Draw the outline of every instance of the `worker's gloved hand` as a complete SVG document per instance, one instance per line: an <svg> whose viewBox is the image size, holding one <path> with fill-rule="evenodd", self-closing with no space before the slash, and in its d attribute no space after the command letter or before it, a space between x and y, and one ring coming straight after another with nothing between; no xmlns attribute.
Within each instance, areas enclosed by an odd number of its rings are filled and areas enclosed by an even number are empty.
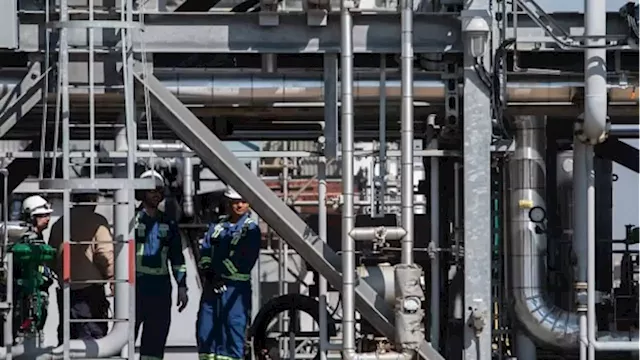
<svg viewBox="0 0 640 360"><path fill-rule="evenodd" d="M223 280L218 278L218 279L215 280L213 284L213 292L216 294L220 294L224 293L227 289L226 285L225 285Z"/></svg>
<svg viewBox="0 0 640 360"><path fill-rule="evenodd" d="M181 312L185 309L188 303L188 299L187 288L185 287L180 287L178 288L177 297L177 303L178 311Z"/></svg>

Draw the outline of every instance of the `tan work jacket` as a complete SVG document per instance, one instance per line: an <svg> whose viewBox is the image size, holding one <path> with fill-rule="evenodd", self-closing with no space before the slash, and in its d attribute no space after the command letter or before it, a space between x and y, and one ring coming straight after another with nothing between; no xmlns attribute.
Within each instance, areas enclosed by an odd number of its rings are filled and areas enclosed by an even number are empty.
<svg viewBox="0 0 640 360"><path fill-rule="evenodd" d="M82 244L71 244L71 264L70 269L72 285L71 289L81 289L93 284L89 283L74 283L79 281L104 280L112 280L114 276L114 245L108 222L105 217L81 206L71 209L70 242L83 242ZM53 267L61 282L63 274L63 217L60 217L53 226L50 233L49 244L58 250L57 262ZM94 242L89 244L85 242Z"/></svg>

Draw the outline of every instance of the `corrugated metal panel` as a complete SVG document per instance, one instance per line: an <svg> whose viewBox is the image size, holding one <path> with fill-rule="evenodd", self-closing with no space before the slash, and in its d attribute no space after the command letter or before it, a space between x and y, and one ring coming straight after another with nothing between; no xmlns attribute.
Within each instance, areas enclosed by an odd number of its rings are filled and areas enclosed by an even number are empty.
<svg viewBox="0 0 640 360"><path fill-rule="evenodd" d="M317 174L317 165L318 157L309 157L307 158L301 158L297 159L297 163L298 175L301 177L311 177ZM317 151L318 147L316 142L307 140L288 141L288 150L293 151ZM336 177L340 176L340 162L335 160L327 165L327 177Z"/></svg>

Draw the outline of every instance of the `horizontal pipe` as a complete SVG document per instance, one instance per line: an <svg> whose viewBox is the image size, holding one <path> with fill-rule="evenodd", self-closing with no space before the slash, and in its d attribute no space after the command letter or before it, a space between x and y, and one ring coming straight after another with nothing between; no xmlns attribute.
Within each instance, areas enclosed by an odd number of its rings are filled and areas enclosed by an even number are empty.
<svg viewBox="0 0 640 360"><path fill-rule="evenodd" d="M290 74L214 73L204 70L180 70L158 68L153 71L166 87L186 104L210 106L246 106L273 105L279 103L322 103L324 99L324 81L321 73L315 74ZM579 77L540 75L511 74L507 86L507 97L509 104L538 104L549 103L569 105L583 91L584 83ZM438 74L416 73L414 77L414 102L443 103L445 99L445 83ZM368 102L377 104L379 97L379 74L375 73L354 73L353 96L356 103ZM619 87L616 77L612 75L609 79L609 103L614 104L638 104L637 80L625 88ZM0 75L0 98L12 90L26 71L12 70L1 70ZM386 81L386 97L389 102L399 102L401 81L397 73L390 73ZM97 104L121 101L121 95L117 93L96 93ZM72 101L86 101L87 94L81 94L76 90L71 93Z"/></svg>
<svg viewBox="0 0 640 360"><path fill-rule="evenodd" d="M365 227L361 228L355 228L351 230L349 234L353 240L360 241L372 241L376 239L384 239L393 241L402 239L406 233L405 229L398 227Z"/></svg>

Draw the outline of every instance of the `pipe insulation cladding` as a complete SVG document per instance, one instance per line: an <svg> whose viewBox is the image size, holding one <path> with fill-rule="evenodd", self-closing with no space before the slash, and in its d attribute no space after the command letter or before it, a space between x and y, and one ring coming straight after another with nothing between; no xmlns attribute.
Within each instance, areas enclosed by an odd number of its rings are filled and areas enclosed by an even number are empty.
<svg viewBox="0 0 640 360"><path fill-rule="evenodd" d="M514 120L516 148L509 162L509 198L508 202L509 221L511 272L511 286L515 316L532 339L547 346L569 349L577 349L579 342L579 326L577 313L567 311L553 304L546 290L547 254L547 233L536 230L537 225L530 220L529 211L532 206L546 207L545 198L546 164L544 156L546 145L545 134L546 118L541 116L518 116ZM607 333L599 332L599 339L603 341L628 340L638 335L626 333Z"/></svg>
<svg viewBox="0 0 640 360"><path fill-rule="evenodd" d="M188 71L180 71L159 68L153 71L165 87L187 105L224 106L259 106L280 103L324 102L324 80L322 74L288 74L214 73L206 70ZM510 74L507 86L507 98L510 105L552 103L569 105L583 92L584 81L578 77L570 76ZM418 72L413 75L413 101L444 104L446 90L444 81L436 74ZM358 103L367 103L378 104L380 92L380 75L376 72L359 73L353 74L353 102ZM628 79L628 86L621 86L616 76L609 77L608 90L609 103L631 105L638 103L638 79ZM27 72L16 70L0 70L0 97L12 90ZM398 103L401 99L401 80L397 73L389 73L385 83L387 101ZM118 93L102 93L96 91L97 107L121 102L122 96ZM71 101L78 103L86 103L88 95L71 89ZM51 100L55 100L55 94L50 93Z"/></svg>
<svg viewBox="0 0 640 360"><path fill-rule="evenodd" d="M546 235L537 233L536 226L529 218L529 211L532 206L539 206L546 208L544 193L545 192L546 168L544 153L546 149L544 117L530 116L520 116L514 120L516 148L509 162L510 194L508 207L509 211L510 254L512 262L511 278L515 313L519 321L533 338L544 343L564 348L574 348L577 344L579 329L576 315L566 311L550 303L549 298L545 292L546 272L547 240Z"/></svg>

